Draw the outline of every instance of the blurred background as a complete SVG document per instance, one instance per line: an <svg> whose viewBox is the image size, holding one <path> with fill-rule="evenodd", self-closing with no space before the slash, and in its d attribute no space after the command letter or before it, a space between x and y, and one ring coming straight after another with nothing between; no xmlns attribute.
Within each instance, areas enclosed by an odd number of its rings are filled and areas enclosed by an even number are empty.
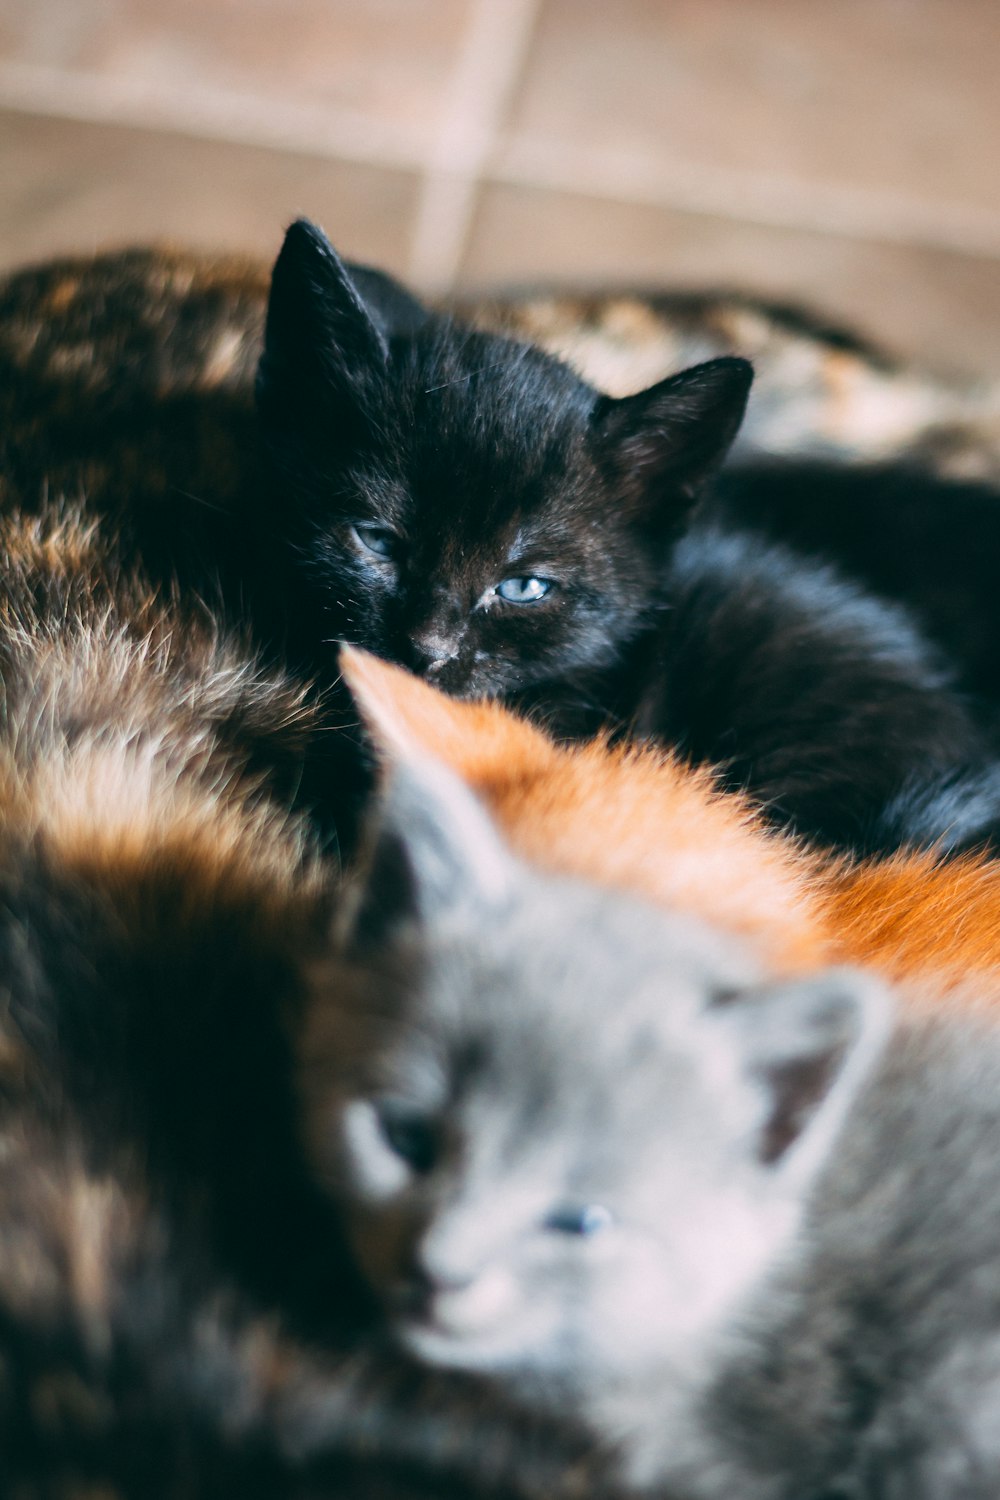
<svg viewBox="0 0 1000 1500"><path fill-rule="evenodd" d="M152 238L275 255L285 223L300 212L318 219L346 255L384 265L426 291L536 284L739 288L807 304L941 370L1000 374L1000 3L996 0L170 0L0 0L0 265Z"/></svg>

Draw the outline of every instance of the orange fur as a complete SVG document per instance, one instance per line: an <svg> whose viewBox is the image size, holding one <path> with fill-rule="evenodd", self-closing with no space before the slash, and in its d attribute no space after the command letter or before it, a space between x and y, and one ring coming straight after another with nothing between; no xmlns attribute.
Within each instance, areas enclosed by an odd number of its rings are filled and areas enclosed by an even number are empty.
<svg viewBox="0 0 1000 1500"><path fill-rule="evenodd" d="M862 962L897 980L935 979L948 985L1000 968L1000 862L973 855L943 862L928 854L900 854L887 859L853 862L821 854L766 826L746 798L718 790L711 775L651 747L621 747L600 740L564 747L496 702L467 703L453 700L397 667L353 649L344 649L344 673L377 740L405 754L429 753L455 769L488 804L516 849L537 865L627 889L748 938L771 971L786 974L833 962Z"/></svg>
<svg viewBox="0 0 1000 1500"><path fill-rule="evenodd" d="M928 853L903 853L887 859L869 861L834 869L828 893L829 920L837 936L839 949L850 961L869 964L895 980L932 978L952 986L970 976L1000 969L1000 861L976 854L943 861Z"/></svg>
<svg viewBox="0 0 1000 1500"><path fill-rule="evenodd" d="M612 746L601 739L582 745L558 746L539 729L495 702L466 703L451 699L404 671L353 649L343 650L344 673L377 739L407 754L418 748L449 764L485 800L517 851L541 867L623 887L699 919L708 919L750 939L770 969L792 973L825 961L829 945L818 881L812 878L820 863L791 838L768 831L747 800L717 790L710 775L653 750Z"/></svg>

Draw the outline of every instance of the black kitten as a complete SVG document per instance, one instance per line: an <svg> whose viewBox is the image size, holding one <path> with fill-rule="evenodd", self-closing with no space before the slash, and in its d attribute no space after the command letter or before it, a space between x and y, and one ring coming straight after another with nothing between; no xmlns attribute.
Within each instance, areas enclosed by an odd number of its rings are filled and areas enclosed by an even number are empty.
<svg viewBox="0 0 1000 1500"><path fill-rule="evenodd" d="M505 694L620 664L624 650L656 616L661 567L707 471L721 460L739 425L751 379L750 366L742 360L719 359L686 371L627 401L603 400L560 362L536 349L434 316L363 298L360 287L315 227L293 225L275 271L258 395L270 448L291 504L283 519L307 573L326 636L353 640L413 668L456 695Z"/></svg>
<svg viewBox="0 0 1000 1500"><path fill-rule="evenodd" d="M604 397L557 360L529 345L469 329L424 308L385 276L346 268L315 225L293 224L275 268L258 387L260 414L282 508L284 593L295 650L313 667L331 670L335 642L345 638L414 669L456 696L499 695L543 710L556 729L574 735L611 721L679 744L694 757L723 763L731 782L751 788L775 816L824 841L872 850L906 841L906 821L883 813L902 788L977 768L987 753L950 670L907 614L755 532L700 521L694 502L737 432L752 379L748 363L732 358L712 359L624 399ZM919 836L932 843L956 841L924 813ZM991 827L991 817L965 835L974 842Z"/></svg>
<svg viewBox="0 0 1000 1500"><path fill-rule="evenodd" d="M829 559L850 576L884 597L906 604L930 638L944 646L962 669L962 680L988 710L994 723L1000 715L1000 596L996 584L1000 563L1000 498L992 486L979 481L938 478L914 462L846 465L803 458L729 464L713 486L710 507L724 525L749 527L794 546L797 551Z"/></svg>

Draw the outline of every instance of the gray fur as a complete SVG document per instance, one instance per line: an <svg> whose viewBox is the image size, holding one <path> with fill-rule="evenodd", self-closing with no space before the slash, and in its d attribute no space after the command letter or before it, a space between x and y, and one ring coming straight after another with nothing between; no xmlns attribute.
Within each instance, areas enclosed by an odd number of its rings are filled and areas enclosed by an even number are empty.
<svg viewBox="0 0 1000 1500"><path fill-rule="evenodd" d="M342 1205L357 1258L381 1302L391 1337L426 1367L463 1373L512 1408L577 1422L610 1466L612 1492L701 1500L994 1500L1000 1490L1000 1045L988 1013L898 1006L864 976L840 971L781 986L764 983L736 943L607 893L532 875L487 835L486 866L508 860L511 880L483 882L475 840L462 844L466 793L408 768L409 787L389 804L403 810L418 794L439 811L432 868L440 872L442 836L468 865L468 879L441 883L420 903L424 836L388 819L414 883L381 924L379 978L372 980L370 938L359 936L356 980L343 988L337 1014L312 1025L303 1058L312 1157ZM434 1149L414 1166L385 1133L422 1122ZM600 1210L593 1235L566 1233L565 1220L585 1205Z"/></svg>

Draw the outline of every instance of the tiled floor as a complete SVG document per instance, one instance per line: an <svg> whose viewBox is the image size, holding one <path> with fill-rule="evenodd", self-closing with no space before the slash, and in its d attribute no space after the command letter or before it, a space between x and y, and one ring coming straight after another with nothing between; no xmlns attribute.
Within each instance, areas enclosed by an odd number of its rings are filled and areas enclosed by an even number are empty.
<svg viewBox="0 0 1000 1500"><path fill-rule="evenodd" d="M995 78L1000 51L1000 7L995 0L535 0L173 0L0 0L0 263L156 236L274 254L284 222L300 211L317 216L348 255L382 262L427 290L508 280L737 286L814 304L927 361L972 371L1000 373L1000 116Z"/></svg>

